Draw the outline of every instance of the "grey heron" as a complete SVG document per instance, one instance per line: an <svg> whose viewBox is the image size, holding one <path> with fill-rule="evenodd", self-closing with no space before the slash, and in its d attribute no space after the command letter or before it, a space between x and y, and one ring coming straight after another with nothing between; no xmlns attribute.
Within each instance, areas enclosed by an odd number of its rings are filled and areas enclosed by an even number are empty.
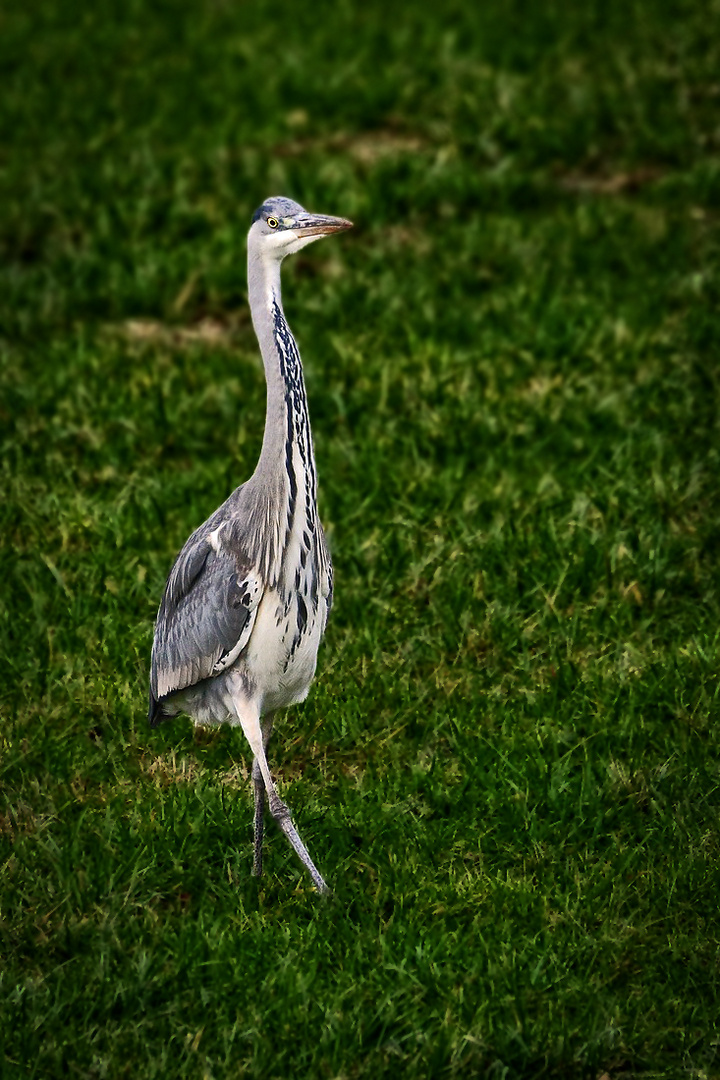
<svg viewBox="0 0 720 1080"><path fill-rule="evenodd" d="M241 726L253 756L252 774L255 800L253 874L262 873L263 818L266 794L271 812L321 892L329 891L294 826L288 806L279 797L268 764L266 750L276 711L305 699L315 672L318 649L332 603L332 567L316 504L316 472L303 370L298 349L282 310L280 269L283 258L323 236L350 229L352 223L343 218L312 214L285 197L272 197L255 212L248 236L248 294L253 324L262 355L267 388L265 430L256 471L189 537L171 569L157 616L151 660L149 721L153 727L166 718L185 711L198 725L228 723Z"/></svg>

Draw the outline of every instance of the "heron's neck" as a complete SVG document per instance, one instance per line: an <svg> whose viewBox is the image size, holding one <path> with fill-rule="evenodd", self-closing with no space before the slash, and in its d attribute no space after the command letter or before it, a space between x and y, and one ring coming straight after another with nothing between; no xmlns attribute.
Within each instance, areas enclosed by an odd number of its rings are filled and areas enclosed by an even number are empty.
<svg viewBox="0 0 720 1080"><path fill-rule="evenodd" d="M316 475L305 386L299 352L283 312L281 295L279 262L264 260L252 252L248 254L248 282L251 313L263 360L267 385L266 421L261 452L254 476L270 491L277 492L278 499L287 501L291 518L298 502L314 509L316 492Z"/></svg>

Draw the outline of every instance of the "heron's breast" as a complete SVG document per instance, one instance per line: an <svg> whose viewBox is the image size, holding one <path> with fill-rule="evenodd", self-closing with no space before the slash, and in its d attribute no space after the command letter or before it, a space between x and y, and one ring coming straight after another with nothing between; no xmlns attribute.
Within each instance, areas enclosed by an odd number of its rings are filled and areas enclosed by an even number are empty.
<svg viewBox="0 0 720 1080"><path fill-rule="evenodd" d="M315 671L318 649L327 619L328 607L328 588L319 588L314 595L301 588L288 593L277 589L268 589L259 605L255 624L244 661L250 679L265 702L265 710L284 707L306 698Z"/></svg>

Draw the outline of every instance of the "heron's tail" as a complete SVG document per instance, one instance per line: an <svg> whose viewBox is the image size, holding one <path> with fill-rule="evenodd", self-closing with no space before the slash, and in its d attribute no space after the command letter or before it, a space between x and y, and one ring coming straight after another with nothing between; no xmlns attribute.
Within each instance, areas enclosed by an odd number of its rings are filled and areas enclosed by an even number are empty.
<svg viewBox="0 0 720 1080"><path fill-rule="evenodd" d="M163 711L163 703L156 698L151 687L149 693L149 701L148 720L151 728L157 727L166 717Z"/></svg>

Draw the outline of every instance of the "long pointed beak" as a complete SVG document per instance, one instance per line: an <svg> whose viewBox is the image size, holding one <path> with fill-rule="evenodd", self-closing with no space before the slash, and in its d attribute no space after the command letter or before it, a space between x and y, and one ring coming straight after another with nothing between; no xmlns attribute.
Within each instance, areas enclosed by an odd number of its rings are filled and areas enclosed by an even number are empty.
<svg viewBox="0 0 720 1080"><path fill-rule="evenodd" d="M328 235L344 231L353 227L353 223L347 219L329 216L308 214L302 217L293 227L293 231L300 237L321 236Z"/></svg>

